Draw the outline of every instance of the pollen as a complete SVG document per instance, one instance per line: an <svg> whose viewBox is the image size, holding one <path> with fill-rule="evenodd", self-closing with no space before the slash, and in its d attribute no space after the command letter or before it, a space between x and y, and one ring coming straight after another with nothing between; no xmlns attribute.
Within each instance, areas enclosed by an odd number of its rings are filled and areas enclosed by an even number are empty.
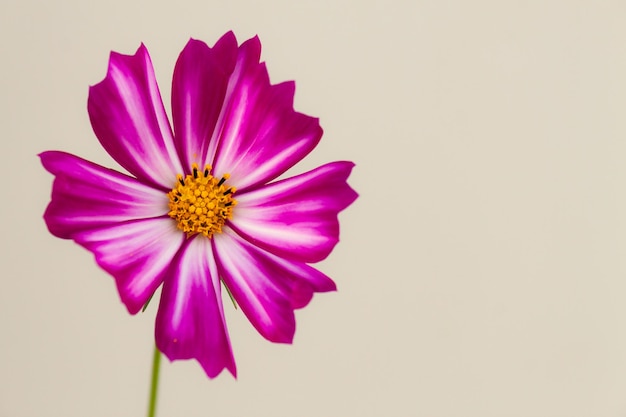
<svg viewBox="0 0 626 417"><path fill-rule="evenodd" d="M233 209L237 202L233 197L237 188L226 185L226 181L231 177L226 173L219 180L210 174L212 168L208 165L200 172L198 165L194 163L192 167L192 174L188 174L185 178L179 174L174 188L168 193L169 201L169 216L176 221L177 227L190 237L196 234L201 234L209 238L215 233L221 233L222 228L226 221L232 218Z"/></svg>

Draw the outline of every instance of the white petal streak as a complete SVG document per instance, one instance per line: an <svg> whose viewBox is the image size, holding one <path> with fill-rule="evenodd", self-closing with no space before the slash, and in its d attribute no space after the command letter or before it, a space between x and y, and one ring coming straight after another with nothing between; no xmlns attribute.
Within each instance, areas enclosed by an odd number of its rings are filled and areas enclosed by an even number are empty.
<svg viewBox="0 0 626 417"><path fill-rule="evenodd" d="M99 265L115 277L121 297L131 313L135 313L160 284L166 271L183 242L184 234L176 228L175 223L169 218L159 218L138 221L124 222L112 226L89 230L79 233L75 237L76 242L93 252Z"/></svg>

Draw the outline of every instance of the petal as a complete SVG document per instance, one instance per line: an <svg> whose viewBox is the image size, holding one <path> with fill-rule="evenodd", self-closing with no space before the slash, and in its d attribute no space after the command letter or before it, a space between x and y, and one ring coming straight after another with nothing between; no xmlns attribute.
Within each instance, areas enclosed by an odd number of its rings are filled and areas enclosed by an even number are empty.
<svg viewBox="0 0 626 417"><path fill-rule="evenodd" d="M73 237L75 241L94 253L97 263L115 278L117 286L121 299L131 314L137 313L148 300L164 279L174 257L183 243L184 235L170 218L157 218L123 223L97 229L80 232Z"/></svg>
<svg viewBox="0 0 626 417"><path fill-rule="evenodd" d="M77 232L131 220L163 216L169 211L167 195L162 191L147 186L133 178L95 164L70 154L56 151L49 151L39 154L44 168L56 176L53 184L51 200L44 215L44 218L51 233L60 238L72 239Z"/></svg>
<svg viewBox="0 0 626 417"><path fill-rule="evenodd" d="M210 378L216 377L225 367L236 377L236 369L224 317L219 276L211 248L211 241L201 236L187 241L172 265L170 277L165 281L156 321L156 342L158 347L170 360L196 358Z"/></svg>
<svg viewBox="0 0 626 417"><path fill-rule="evenodd" d="M290 82L271 86L265 64L259 62L261 46L257 37L247 40L239 49L236 65L230 79L223 108L212 141L218 141L216 157L213 162L214 176L218 177L230 172L232 184L241 190L268 182L281 174L300 160L314 148L322 136L322 131L317 119L295 112L293 108L294 83Z"/></svg>
<svg viewBox="0 0 626 417"><path fill-rule="evenodd" d="M354 201L358 194L350 188L346 181L354 164L350 162L335 162L327 164L309 172L264 186L249 192L236 194L237 205L233 212L232 227L240 234L254 244L282 257L303 262L317 262L327 257L339 239L338 213Z"/></svg>
<svg viewBox="0 0 626 417"><path fill-rule="evenodd" d="M218 264L220 275L245 314L259 333L272 342L291 343L295 330L295 320L293 309L303 307L311 299L313 292L331 291L335 289L334 283L325 275L304 263L287 261L256 247L226 227L221 234L213 235L214 251Z"/></svg>
<svg viewBox="0 0 626 417"><path fill-rule="evenodd" d="M179 56L174 72L172 90L172 113L176 142L185 169L189 169L194 162L203 167L208 161L212 161L215 151L215 141L210 142L223 105L230 76L234 68L237 56L237 42L233 32L228 32L217 42L213 48L209 48L205 43L197 40L190 40Z"/></svg>
<svg viewBox="0 0 626 417"><path fill-rule="evenodd" d="M135 55L122 55L112 51L105 80L89 88L88 110L93 130L107 152L122 166L140 180L169 189L175 181L177 174L183 171L176 152L168 119L165 112L149 55L147 50L142 43Z"/></svg>
<svg viewBox="0 0 626 417"><path fill-rule="evenodd" d="M285 273L293 279L291 290L291 304L292 308L297 309L305 307L311 300L315 292L325 292L336 291L336 285L330 278L318 270L304 263L290 261L268 254L269 257L282 268L284 268Z"/></svg>

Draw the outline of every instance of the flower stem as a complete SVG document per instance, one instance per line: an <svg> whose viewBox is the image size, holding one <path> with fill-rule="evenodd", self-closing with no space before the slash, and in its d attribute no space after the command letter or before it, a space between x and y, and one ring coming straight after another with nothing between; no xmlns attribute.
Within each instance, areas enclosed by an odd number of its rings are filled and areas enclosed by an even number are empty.
<svg viewBox="0 0 626 417"><path fill-rule="evenodd" d="M152 368L152 373L150 393L148 413L148 417L154 417L156 412L156 402L157 398L158 384L161 354L155 344Z"/></svg>

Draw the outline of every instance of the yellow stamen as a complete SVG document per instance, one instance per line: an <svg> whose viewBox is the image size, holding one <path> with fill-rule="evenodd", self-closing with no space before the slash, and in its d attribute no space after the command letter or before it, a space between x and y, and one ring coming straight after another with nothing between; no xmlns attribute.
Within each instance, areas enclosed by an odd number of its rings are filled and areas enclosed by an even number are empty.
<svg viewBox="0 0 626 417"><path fill-rule="evenodd" d="M192 174L187 175L183 180L183 175L178 175L175 187L168 193L170 210L168 215L177 222L177 227L186 233L188 237L197 234L202 234L209 238L215 233L221 233L222 227L227 220L232 218L232 211L237 202L232 198L236 190L235 187L230 187L224 184L230 177L228 173L218 180L210 174L211 168L208 164L203 171L198 170L198 165L194 163L192 167Z"/></svg>

